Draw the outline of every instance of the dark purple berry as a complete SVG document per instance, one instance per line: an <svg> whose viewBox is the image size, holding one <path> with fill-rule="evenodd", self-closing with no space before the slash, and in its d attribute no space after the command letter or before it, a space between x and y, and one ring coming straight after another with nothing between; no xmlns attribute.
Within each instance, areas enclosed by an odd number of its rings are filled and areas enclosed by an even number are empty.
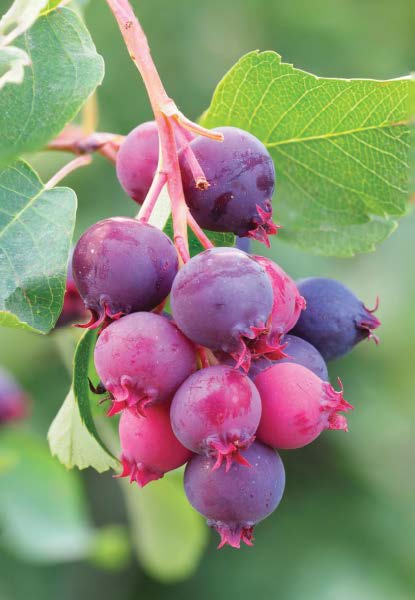
<svg viewBox="0 0 415 600"><path fill-rule="evenodd" d="M24 419L28 413L29 399L27 395L22 389L16 380L7 372L2 368L0 368L0 426L15 421Z"/></svg>
<svg viewBox="0 0 415 600"><path fill-rule="evenodd" d="M216 350L222 350L232 355L238 363L248 370L250 361L250 354L246 346L246 342L254 339L266 330L273 303L272 286L264 268L247 254L234 248L214 248L203 252L193 258L180 270L173 283L171 295L171 306L174 321L187 337L197 344Z"/></svg>
<svg viewBox="0 0 415 600"><path fill-rule="evenodd" d="M261 400L259 394L251 380L245 374L226 366L213 366L196 372L185 381L176 392L171 405L171 419L173 431L180 442L191 451L217 458L213 469L219 468L225 457L228 471L233 459L245 465L246 463L239 450L246 449L252 443L261 417Z"/></svg>
<svg viewBox="0 0 415 600"><path fill-rule="evenodd" d="M72 251L68 265L66 286L63 305L61 313L55 326L57 328L64 327L70 324L84 320L87 316L84 303L79 293L73 278L72 267L72 258L73 254Z"/></svg>
<svg viewBox="0 0 415 600"><path fill-rule="evenodd" d="M378 339L371 331L380 326L380 321L373 315L373 311L368 310L362 302L356 297L354 293L341 283L335 280L326 278L308 278L298 282L298 289L306 301L306 310L302 312L296 326L292 329L291 333L310 342L321 354L326 361L332 360L348 353L359 342L367 338L372 338L378 343Z"/></svg>
<svg viewBox="0 0 415 600"><path fill-rule="evenodd" d="M104 386L112 396L113 402L108 414L112 415L126 408L135 408L141 413L147 405L159 404L169 402L178 388L188 376L196 370L196 355L194 347L174 325L162 316L152 313L140 312L128 315L112 323L101 332L96 345L94 357L96 370Z"/></svg>
<svg viewBox="0 0 415 600"><path fill-rule="evenodd" d="M282 498L285 484L285 474L282 460L275 451L259 442L254 442L248 449L241 451L244 457L252 466L248 468L234 462L227 473L224 464L218 470L211 470L216 459L196 454L189 462L185 471L184 484L187 497L192 506L207 519L208 525L215 528L221 536L219 548L227 544L238 549L242 541L252 546L254 526L273 512Z"/></svg>
<svg viewBox="0 0 415 600"><path fill-rule="evenodd" d="M199 189L196 185L192 172L183 153L179 155L185 197L192 214L202 228L213 231L232 232L239 236L249 236L269 244L267 235L276 233L277 228L272 221L272 199L275 183L275 173L273 161L265 146L255 137L246 131L233 127L221 127L214 130L223 133L225 139L222 143L203 137L198 137L191 142L190 146L210 185L205 189Z"/></svg>
<svg viewBox="0 0 415 600"><path fill-rule="evenodd" d="M291 362L302 365L307 368L324 381L328 381L328 373L326 364L320 353L307 341L293 335L287 334L282 338L283 349L287 357L277 360L271 360L265 357L260 358L251 362L251 367L248 375L254 379L259 373L276 364Z"/></svg>
<svg viewBox="0 0 415 600"><path fill-rule="evenodd" d="M78 289L93 317L91 322L86 326L97 326L107 317L113 319L131 312L152 310L160 304L169 294L173 280L178 270L178 256L172 241L159 229L131 218L117 217L100 221L91 227L82 235L75 248L73 259L73 275Z"/></svg>
<svg viewBox="0 0 415 600"><path fill-rule="evenodd" d="M139 204L142 204L151 185L158 165L159 149L159 142L157 125L155 121L142 123L128 134L121 145L117 155L116 166L117 176L121 185L128 195Z"/></svg>

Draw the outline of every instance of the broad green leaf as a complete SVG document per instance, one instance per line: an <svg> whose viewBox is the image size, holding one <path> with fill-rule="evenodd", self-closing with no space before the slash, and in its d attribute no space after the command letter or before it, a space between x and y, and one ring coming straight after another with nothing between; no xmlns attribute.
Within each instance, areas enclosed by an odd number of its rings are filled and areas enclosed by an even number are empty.
<svg viewBox="0 0 415 600"><path fill-rule="evenodd" d="M77 201L75 193L70 188L58 187L47 191L34 170L25 162L20 161L0 171L0 325L27 329L39 332L46 333L52 329L61 311L66 280L66 272L75 219Z"/></svg>
<svg viewBox="0 0 415 600"><path fill-rule="evenodd" d="M0 164L9 163L25 152L38 150L61 131L66 124L73 119L86 100L102 80L104 71L103 60L96 52L95 47L87 30L80 19L72 10L60 9L38 19L28 32L16 40L14 44L29 54L32 65L20 86L5 86L0 92L0 115L7 115L7 118L0 119Z"/></svg>
<svg viewBox="0 0 415 600"><path fill-rule="evenodd" d="M30 65L30 60L26 52L18 48L11 46L4 48L0 48L0 89L8 83L18 84L22 82L24 75L24 67Z"/></svg>
<svg viewBox="0 0 415 600"><path fill-rule="evenodd" d="M114 468L118 467L118 462L109 451L101 439L96 428L91 409L91 392L89 386L89 381L91 370L93 363L93 355L97 337L97 330L89 330L84 333L77 346L74 357L73 384L74 396L78 406L81 419L90 434L101 447L103 451L107 454L108 465ZM97 403L97 396L94 396L93 401Z"/></svg>
<svg viewBox="0 0 415 600"><path fill-rule="evenodd" d="M11 430L2 432L0 439L0 456L15 456L9 467L0 474L0 526L2 530L1 543L22 558L32 561L72 561L83 557L89 553L93 537L93 529L88 517L78 474L68 472L50 456L47 445L26 433Z"/></svg>
<svg viewBox="0 0 415 600"><path fill-rule="evenodd" d="M62 1L63 0L50 0L48 1L47 1L45 6L41 13L40 13L42 16L47 14L51 12L57 8Z"/></svg>
<svg viewBox="0 0 415 600"><path fill-rule="evenodd" d="M79 406L76 402L72 387L63 404L51 425L48 434L48 439L51 453L58 458L61 463L70 469L76 467L81 470L90 467L101 473L111 468L116 469L118 464L108 453L90 432L82 420L79 410Z"/></svg>
<svg viewBox="0 0 415 600"><path fill-rule="evenodd" d="M170 583L187 578L196 570L207 541L208 529L203 519L195 512L186 499L183 487L183 471L175 471L166 475L161 479L148 485L141 489L135 484L131 484L125 480L120 481L125 495L134 544L140 564L151 576L166 583Z"/></svg>
<svg viewBox="0 0 415 600"><path fill-rule="evenodd" d="M408 109L409 79L385 81L328 79L319 78L281 62L280 56L273 52L253 52L242 58L221 81L214 94L211 105L201 119L206 127L231 125L250 131L266 145L275 162L277 179L274 209L275 221L284 225L279 236L306 250L329 255L350 256L357 252L368 251L390 234L396 226L395 218L405 214L407 198L408 160Z"/></svg>
<svg viewBox="0 0 415 600"><path fill-rule="evenodd" d="M163 230L172 240L174 236L170 205L170 201L166 186L164 186L149 220L149 223L156 227ZM204 231L215 246L233 246L235 242L235 236L231 233L221 233L208 231ZM192 231L189 228L188 232L189 236L189 248L191 256L193 256L199 253L204 249Z"/></svg>

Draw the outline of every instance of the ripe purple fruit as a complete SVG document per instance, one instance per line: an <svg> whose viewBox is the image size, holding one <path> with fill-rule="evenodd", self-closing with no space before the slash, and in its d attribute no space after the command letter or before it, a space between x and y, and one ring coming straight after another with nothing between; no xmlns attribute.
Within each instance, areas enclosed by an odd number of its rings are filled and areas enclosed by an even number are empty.
<svg viewBox="0 0 415 600"><path fill-rule="evenodd" d="M239 236L248 236L269 244L267 235L276 233L277 227L272 221L272 204L271 200L275 184L275 173L273 161L265 146L255 137L246 131L233 127L221 127L214 130L223 133L225 139L222 143L203 137L198 137L189 144L210 185L205 189L199 189L196 185L194 177L183 152L179 155L185 197L192 214L201 227L213 231L232 232Z"/></svg>
<svg viewBox="0 0 415 600"><path fill-rule="evenodd" d="M158 165L159 151L159 142L157 125L155 121L143 123L131 131L126 137L120 147L117 155L116 164L116 171L119 182L128 195L139 204L142 204L152 183Z"/></svg>
<svg viewBox="0 0 415 600"><path fill-rule="evenodd" d="M15 421L22 420L27 416L28 412L29 399L16 380L7 372L2 368L0 368L0 426Z"/></svg>
<svg viewBox="0 0 415 600"><path fill-rule="evenodd" d="M253 441L261 417L261 400L256 387L246 375L227 366L213 366L196 372L187 379L176 392L171 405L171 421L173 430L177 438L185 447L194 452L216 458L214 469L219 468L225 457L227 472L234 460L241 464L248 465L240 451L247 448Z"/></svg>
<svg viewBox="0 0 415 600"><path fill-rule="evenodd" d="M72 253L68 265L67 273L66 290L65 289L64 300L62 310L55 327L58 328L66 326L77 321L84 320L87 315L84 303L79 293L73 278L72 267Z"/></svg>
<svg viewBox="0 0 415 600"><path fill-rule="evenodd" d="M92 315L91 323L84 325L97 327L105 318L114 319L131 312L152 310L166 298L170 291L172 283L178 269L178 257L172 241L160 230L150 225L142 223L130 218L118 217L102 220L91 227L82 235L75 248L73 258L73 275L78 289Z"/></svg>
<svg viewBox="0 0 415 600"><path fill-rule="evenodd" d="M120 477L129 476L131 482L136 481L141 488L151 481L162 478L165 473L179 467L187 462L192 454L177 439L173 433L169 415L169 407L165 405L147 407L145 417L137 415L136 411L129 409L123 411L119 424L119 431L122 455L121 460L123 467Z"/></svg>
<svg viewBox="0 0 415 600"><path fill-rule="evenodd" d="M347 412L353 408L343 397L342 391L338 392L327 382L323 381L307 368L295 363L286 363L282 364L278 363L256 375L254 382L260 392L262 403L262 412L261 421L257 431L257 438L272 447L282 449L293 449L303 447L317 438L324 429L339 429L347 431L347 422L345 417L339 414L340 411Z"/></svg>
<svg viewBox="0 0 415 600"><path fill-rule="evenodd" d="M360 341L367 338L373 338L377 344L379 339L371 332L380 326L380 321L372 314L377 307L371 311L345 286L336 280L325 278L309 278L299 281L298 286L300 293L306 298L307 310L302 313L296 325L292 330L293 334L308 341L319 351L326 361L332 360L348 353Z"/></svg>
<svg viewBox="0 0 415 600"><path fill-rule="evenodd" d="M250 370L248 374L253 380L261 372L271 367L275 364L280 364L288 362L299 364L307 368L324 381L328 381L328 372L326 364L320 353L307 341L293 335L286 334L283 338L284 352L287 356L277 361L268 359L267 357L262 357L256 360L252 361Z"/></svg>
<svg viewBox="0 0 415 600"><path fill-rule="evenodd" d="M185 470L184 484L187 497L192 506L207 519L208 525L215 528L221 538L218 549L227 544L238 549L242 541L248 545L252 546L254 526L273 512L282 498L285 484L285 474L282 460L275 451L261 443L255 441L250 447L242 452L243 456L252 466L248 468L234 462L227 474L224 464L217 470L212 469L215 459L204 455L196 455L191 458Z"/></svg>
<svg viewBox="0 0 415 600"><path fill-rule="evenodd" d="M264 268L247 254L234 248L214 248L203 252L193 258L180 270L173 283L171 295L171 305L174 321L187 337L197 344L216 350L222 350L232 355L238 364L249 370L250 354L246 346L246 342L254 339L266 330L273 303L272 287Z"/></svg>
<svg viewBox="0 0 415 600"><path fill-rule="evenodd" d="M194 347L173 324L163 317L153 313L140 312L128 315L110 324L99 336L95 350L95 366L100 379L113 398L112 406L108 414L112 415L128 407L136 407L140 413L146 406L168 402L185 379L196 370L196 356Z"/></svg>
<svg viewBox="0 0 415 600"><path fill-rule="evenodd" d="M265 355L271 359L276 359L288 356L281 341L284 334L288 332L296 323L300 315L301 311L305 309L305 300L300 294L294 281L275 262L261 256L252 257L265 269L272 285L274 299L271 317L271 325L269 331L264 333L255 340L251 345L251 351L254 356L260 356Z"/></svg>

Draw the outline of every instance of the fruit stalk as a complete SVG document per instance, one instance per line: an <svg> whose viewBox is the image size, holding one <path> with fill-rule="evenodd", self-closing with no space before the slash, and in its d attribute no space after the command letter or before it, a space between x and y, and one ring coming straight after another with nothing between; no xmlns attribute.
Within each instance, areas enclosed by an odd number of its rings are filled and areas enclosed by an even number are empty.
<svg viewBox="0 0 415 600"><path fill-rule="evenodd" d="M82 155L72 160L61 168L56 174L51 177L49 181L45 185L45 189L49 190L56 186L60 181L73 171L83 166L89 165L92 161L91 156L87 155Z"/></svg>

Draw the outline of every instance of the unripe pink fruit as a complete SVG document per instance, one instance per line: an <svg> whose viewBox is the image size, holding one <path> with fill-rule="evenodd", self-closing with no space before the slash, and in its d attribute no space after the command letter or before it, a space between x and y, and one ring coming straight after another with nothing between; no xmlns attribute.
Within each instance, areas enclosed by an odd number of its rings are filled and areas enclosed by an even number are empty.
<svg viewBox="0 0 415 600"><path fill-rule="evenodd" d="M288 356L284 352L284 345L281 341L284 334L288 333L295 325L299 318L301 311L305 309L306 305L305 300L300 294L295 283L285 272L279 265L267 258L260 256L252 257L265 269L272 286L274 299L272 311L270 319L270 326L268 332L262 334L254 341L250 347L253 357L258 357L266 355L268 358L276 360Z"/></svg>
<svg viewBox="0 0 415 600"><path fill-rule="evenodd" d="M257 439L275 448L282 449L293 449L303 447L317 438L324 429L339 429L347 431L347 422L345 416L339 414L339 410L346 412L353 408L343 397L342 391L337 392L329 383L323 381L307 368L295 363L278 363L270 368L258 374L254 380L262 398L262 414L260 424L257 431Z"/></svg>
<svg viewBox="0 0 415 600"><path fill-rule="evenodd" d="M169 414L169 407L164 405L146 408L146 417L136 415L136 411L130 409L123 411L120 419L119 430L122 454L121 458L123 469L120 477L130 476L130 482L135 481L142 487L151 481L161 478L167 472L179 467L188 461L191 456L191 452L181 445L172 431Z"/></svg>
<svg viewBox="0 0 415 600"><path fill-rule="evenodd" d="M178 329L175 325L162 316L146 312L137 312L126 316L112 323L102 331L97 342L94 356L96 369L100 379L113 398L113 403L108 415L112 415L126 408L136 407L139 412L148 405L168 402L184 380L196 370L196 353L192 344Z"/></svg>

